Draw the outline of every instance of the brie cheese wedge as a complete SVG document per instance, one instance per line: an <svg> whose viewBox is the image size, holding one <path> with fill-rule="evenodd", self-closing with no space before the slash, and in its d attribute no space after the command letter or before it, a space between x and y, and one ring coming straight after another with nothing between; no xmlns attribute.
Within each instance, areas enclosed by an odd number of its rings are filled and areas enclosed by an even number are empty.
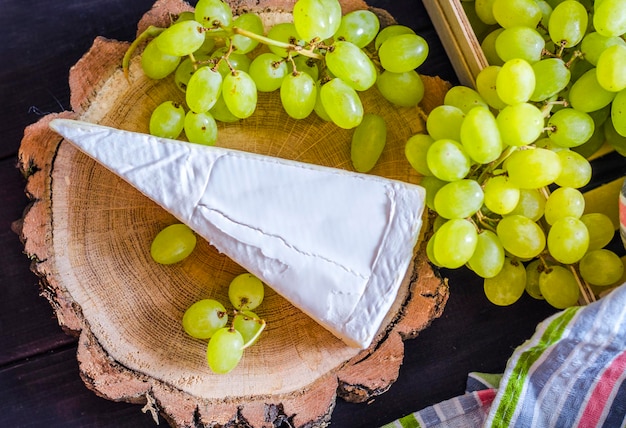
<svg viewBox="0 0 626 428"><path fill-rule="evenodd" d="M54 119L49 126L67 140L143 193L228 256L349 345L362 348L369 346L393 303L414 253L421 225L425 194L423 187L384 178L223 148L193 144L66 119Z"/></svg>

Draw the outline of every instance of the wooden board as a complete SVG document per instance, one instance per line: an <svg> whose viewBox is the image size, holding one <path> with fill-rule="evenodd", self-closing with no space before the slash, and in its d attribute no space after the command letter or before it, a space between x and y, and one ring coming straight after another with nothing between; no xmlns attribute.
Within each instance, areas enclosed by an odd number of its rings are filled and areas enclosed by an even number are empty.
<svg viewBox="0 0 626 428"><path fill-rule="evenodd" d="M21 233L27 254L34 260L33 269L42 279L45 293L62 325L69 333L79 335L78 356L83 381L98 394L112 400L145 403L150 411L159 411L174 426L188 426L196 423L224 425L241 419L254 426L288 419L295 426L323 425L329 418L337 395L359 403L386 391L397 377L403 354L403 340L415 336L444 310L448 285L432 271L420 247L394 307L374 344L363 352L347 347L272 291L264 304L268 330L235 371L226 376L211 375L204 361L204 343L186 338L179 325L183 310L194 301L204 296L225 297L225 284L242 269L205 243L184 263L167 269L150 263L147 249L154 233L174 219L125 183L59 139L46 125L54 116L71 117L146 133L149 113L161 100L182 98L169 81L155 82L143 77L136 57L131 66L130 82L125 79L119 65L128 44L99 38L70 72L72 111L48 116L26 130L20 151L20 167L28 177L27 193L34 201L23 220ZM293 122L282 113L275 94L262 97L256 115L240 123L221 126L218 145L349 169L349 134L315 118ZM404 157L403 144L411 134L425 130L420 109L393 109L373 90L364 95L368 110L386 116L391 130L384 157L373 173L414 182L420 181ZM149 24L163 25L171 14L189 7L178 1L160 1L139 23L139 32ZM427 93L421 108L425 113L440 103L448 85L438 78L425 78ZM271 11L272 19L284 19L284 3L279 10Z"/></svg>

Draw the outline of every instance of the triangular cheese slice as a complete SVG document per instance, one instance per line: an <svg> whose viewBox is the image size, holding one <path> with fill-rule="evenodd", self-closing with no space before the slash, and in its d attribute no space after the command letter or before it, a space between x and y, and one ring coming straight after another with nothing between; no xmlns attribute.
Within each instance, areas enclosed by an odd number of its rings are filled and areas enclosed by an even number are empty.
<svg viewBox="0 0 626 428"><path fill-rule="evenodd" d="M193 230L349 345L365 348L370 344L394 301L413 255L421 224L425 193L422 187L380 177L233 150L165 139L72 120L54 119L50 126L82 151L125 180Z"/></svg>

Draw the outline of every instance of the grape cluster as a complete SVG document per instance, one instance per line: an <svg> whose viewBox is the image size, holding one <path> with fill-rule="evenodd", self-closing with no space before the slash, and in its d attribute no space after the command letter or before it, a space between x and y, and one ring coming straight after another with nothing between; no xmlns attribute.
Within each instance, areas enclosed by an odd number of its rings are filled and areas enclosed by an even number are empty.
<svg viewBox="0 0 626 428"><path fill-rule="evenodd" d="M244 350L257 341L266 324L254 311L263 302L265 291L262 281L250 273L242 273L234 278L229 284L228 293L229 301L233 307L231 324L229 324L229 311L217 300L208 298L197 301L186 310L182 319L182 327L189 336L198 339L209 340L206 353L207 362L212 371L219 374L228 373L237 366L243 355ZM155 262L168 265L180 262L192 253L196 245L196 235L187 225L176 223L162 229L153 240L151 246L151 256Z"/></svg>
<svg viewBox="0 0 626 428"><path fill-rule="evenodd" d="M487 28L481 45L490 64L477 75L475 89L459 86L450 89L442 105L434 109L427 119L427 134L415 135L406 144L406 155L413 167L424 176L422 183L427 190L427 205L439 214L426 250L434 265L449 268L468 267L484 279L484 289L488 299L498 305L510 305L519 299L526 290L531 296L545 300L558 309L578 304L582 291L588 294L589 286L610 286L622 277L624 265L616 254L604 248L614 236L612 220L602 213L585 213L585 200L580 189L590 181L592 171L588 158L607 140L617 151L626 154L626 41L626 0L581 1L573 0L476 0L463 4L473 6L478 21L474 28Z"/></svg>
<svg viewBox="0 0 626 428"><path fill-rule="evenodd" d="M178 139L183 133L189 142L210 145L215 144L218 131L217 122L233 122L250 117L255 111L259 94L278 91L283 110L293 119L303 119L314 113L325 121L331 121L342 129L362 128L360 132L355 131L352 143L353 164L358 171L367 172L374 166L385 144L386 126L382 119L366 112L358 93L374 87L391 103L401 106L417 106L424 96L424 85L416 70L428 56L428 43L410 28L402 25L392 25L382 28L378 16L369 10L356 10L343 15L338 0L298 0L294 5L291 22L278 23L266 29L258 13L244 13L236 17L228 4L221 0L200 0L194 10L177 15L167 28L150 27L134 41L123 60L127 72L131 54L143 41L148 41L141 55L142 70L152 79L163 79L171 75L176 85L185 95L185 105L172 101L165 101L153 111L149 128L152 135Z"/></svg>

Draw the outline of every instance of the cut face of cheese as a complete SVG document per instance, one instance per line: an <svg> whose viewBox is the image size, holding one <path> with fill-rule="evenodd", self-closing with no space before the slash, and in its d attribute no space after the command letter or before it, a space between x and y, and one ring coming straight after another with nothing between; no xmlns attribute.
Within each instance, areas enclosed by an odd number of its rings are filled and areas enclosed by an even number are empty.
<svg viewBox="0 0 626 428"><path fill-rule="evenodd" d="M214 246L250 272L349 345L364 348L369 346L393 303L414 253L420 229L425 196L424 189L418 186L384 178L228 149L198 145L71 120L54 119L49 126L82 151L125 180L188 226Z"/></svg>

